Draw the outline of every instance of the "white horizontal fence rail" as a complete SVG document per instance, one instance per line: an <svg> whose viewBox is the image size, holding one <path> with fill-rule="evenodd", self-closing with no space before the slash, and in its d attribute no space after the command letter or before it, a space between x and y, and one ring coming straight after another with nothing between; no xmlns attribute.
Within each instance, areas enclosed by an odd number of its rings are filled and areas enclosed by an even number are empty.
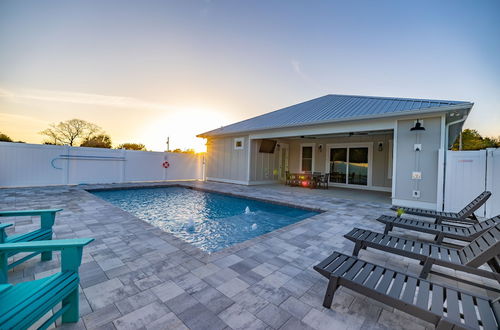
<svg viewBox="0 0 500 330"><path fill-rule="evenodd" d="M444 211L458 212L469 202L482 192L486 190L491 191L492 195L485 205L477 211L478 216L491 217L500 214L500 149L485 149L487 150L467 151L447 151Z"/></svg>
<svg viewBox="0 0 500 330"><path fill-rule="evenodd" d="M0 187L8 187L76 184L111 183L174 180L204 180L204 159L202 155L161 152L157 152L61 146L0 142Z"/></svg>

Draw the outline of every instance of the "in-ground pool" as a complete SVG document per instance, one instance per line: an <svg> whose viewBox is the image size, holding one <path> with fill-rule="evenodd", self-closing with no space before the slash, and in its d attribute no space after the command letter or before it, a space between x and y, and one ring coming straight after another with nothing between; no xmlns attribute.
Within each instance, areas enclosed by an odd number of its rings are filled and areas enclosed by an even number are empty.
<svg viewBox="0 0 500 330"><path fill-rule="evenodd" d="M214 252L272 231L312 216L318 214L317 212L237 197L179 187L169 187L165 188L149 188L97 191L92 193L147 222L188 242L207 252Z"/></svg>

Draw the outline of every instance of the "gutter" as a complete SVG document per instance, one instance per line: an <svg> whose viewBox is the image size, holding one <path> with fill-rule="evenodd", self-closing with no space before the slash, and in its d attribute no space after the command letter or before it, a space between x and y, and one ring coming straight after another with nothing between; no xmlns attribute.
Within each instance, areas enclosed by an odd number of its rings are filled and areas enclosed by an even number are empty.
<svg viewBox="0 0 500 330"><path fill-rule="evenodd" d="M266 128L250 130L237 131L225 133L224 132L211 134L212 130L195 136L201 138L218 137L228 135L248 134L249 133L270 130L309 126L341 122L386 118L408 116L437 113L456 110L471 109L474 103L470 102L466 102L455 105L438 107L427 108L427 110L410 110L383 114L379 114L356 117L352 117L339 119L319 121L305 124L301 123L283 126L270 127ZM251 119L251 118L242 121L244 121Z"/></svg>

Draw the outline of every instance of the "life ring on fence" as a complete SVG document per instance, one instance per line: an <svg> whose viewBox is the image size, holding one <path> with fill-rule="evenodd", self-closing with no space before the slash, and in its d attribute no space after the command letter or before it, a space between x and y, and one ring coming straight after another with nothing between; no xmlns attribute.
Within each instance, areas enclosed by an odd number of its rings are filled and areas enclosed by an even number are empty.
<svg viewBox="0 0 500 330"><path fill-rule="evenodd" d="M169 168L170 165L168 161L164 161L162 164L163 167L165 168Z"/></svg>

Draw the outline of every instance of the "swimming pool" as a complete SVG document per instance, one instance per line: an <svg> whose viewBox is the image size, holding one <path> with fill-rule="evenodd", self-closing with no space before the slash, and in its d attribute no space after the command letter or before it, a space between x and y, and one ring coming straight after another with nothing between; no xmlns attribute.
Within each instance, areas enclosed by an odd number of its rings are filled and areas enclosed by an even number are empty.
<svg viewBox="0 0 500 330"><path fill-rule="evenodd" d="M98 191L92 191L93 194L109 202L147 222L205 251L210 252L215 252L230 246L250 239L318 214L312 211L253 200L180 187L168 187L164 188L150 188Z"/></svg>

